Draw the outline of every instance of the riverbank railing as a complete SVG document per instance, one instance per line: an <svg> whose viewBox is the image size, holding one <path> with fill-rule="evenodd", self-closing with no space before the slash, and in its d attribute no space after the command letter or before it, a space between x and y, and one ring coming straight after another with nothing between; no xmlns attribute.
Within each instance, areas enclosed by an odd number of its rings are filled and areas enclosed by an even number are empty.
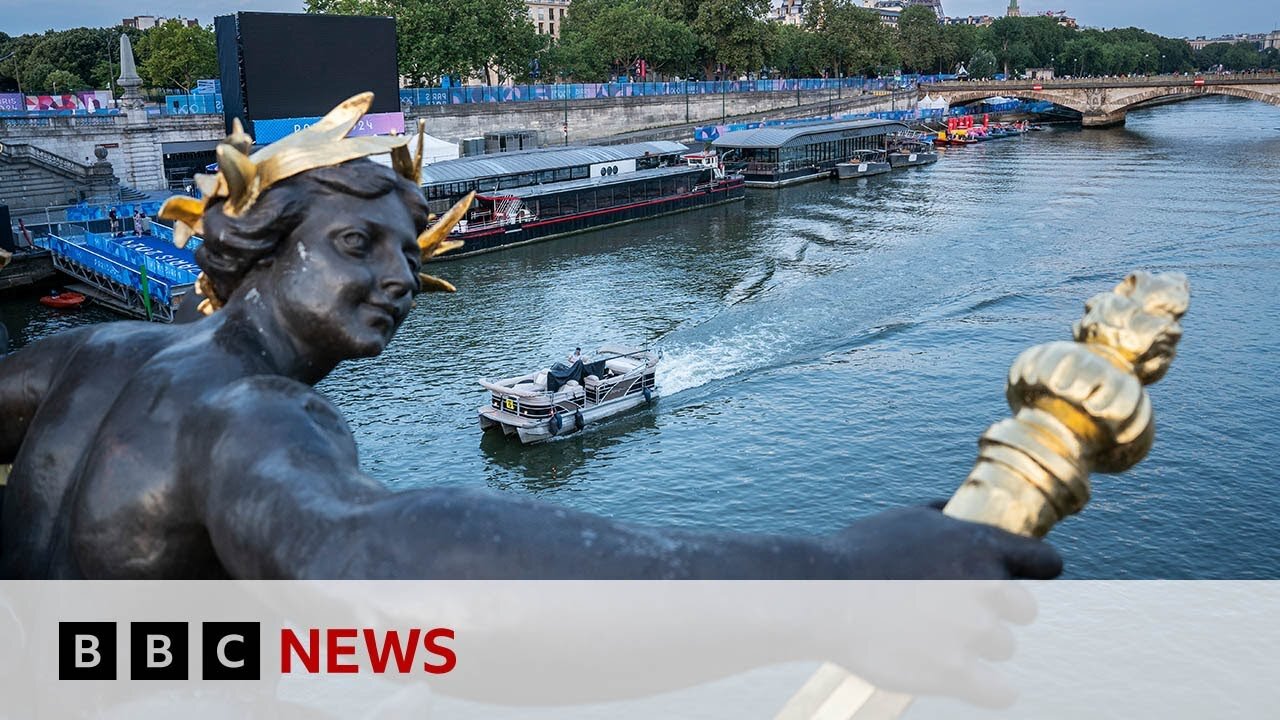
<svg viewBox="0 0 1280 720"><path fill-rule="evenodd" d="M927 120L944 120L949 117L989 113L1017 113L1044 114L1056 106L1046 101L1009 101L996 104L981 103L974 105L932 109L918 108L905 110L839 114L808 118L767 120L719 125L700 126L694 129L694 140L700 142L712 142L727 132L765 127L791 127L834 122L869 119L889 120L903 122L913 122Z"/></svg>
<svg viewBox="0 0 1280 720"><path fill-rule="evenodd" d="M909 88L921 83L942 82L954 77L949 75L903 76L870 78L864 77L702 81L575 83L493 86L464 86L429 88L405 88L400 91L401 105L408 107L418 106L511 102L561 101L627 97L648 97L714 95L736 93L778 93L823 91L861 93Z"/></svg>

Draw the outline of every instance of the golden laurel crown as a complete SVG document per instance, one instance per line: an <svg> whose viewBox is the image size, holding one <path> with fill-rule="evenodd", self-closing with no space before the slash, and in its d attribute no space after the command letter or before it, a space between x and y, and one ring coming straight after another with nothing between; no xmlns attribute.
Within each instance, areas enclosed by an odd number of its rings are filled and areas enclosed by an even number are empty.
<svg viewBox="0 0 1280 720"><path fill-rule="evenodd" d="M239 119L232 119L232 131L217 147L218 172L212 175L198 174L194 179L203 197L174 196L166 200L157 216L175 222L174 243L182 248L192 236L203 233L202 219L210 205L223 200L222 212L231 217L241 216L273 185L304 172L381 154L391 154L392 168L404 178L420 186L425 122L419 119L417 150L411 153L405 136L347 136L369 109L375 95L367 91L344 101L317 122L251 154L253 139L246 134ZM424 260L460 247L463 241L446 239L470 206L475 193L470 193L423 231L417 239ZM223 303L214 295L211 283L202 273L195 289L205 297L200 309L208 315ZM446 281L426 274L419 274L422 291L455 292L455 287Z"/></svg>

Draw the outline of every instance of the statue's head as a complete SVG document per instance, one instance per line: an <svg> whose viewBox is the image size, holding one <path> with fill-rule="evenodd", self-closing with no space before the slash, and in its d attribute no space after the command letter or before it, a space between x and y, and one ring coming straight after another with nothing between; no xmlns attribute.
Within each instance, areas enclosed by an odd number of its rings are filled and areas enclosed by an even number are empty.
<svg viewBox="0 0 1280 720"><path fill-rule="evenodd" d="M320 348L341 358L373 356L382 351L408 313L419 285L418 273L422 260L417 238L429 226L426 203L418 187L391 169L364 158L303 172L271 187L249 208L234 217L223 212L225 201L209 205L202 220L204 241L195 254L214 296L228 303L267 303L288 333L308 348Z"/></svg>
<svg viewBox="0 0 1280 720"><path fill-rule="evenodd" d="M167 200L159 215L175 221L175 242L180 246L195 233L205 238L196 255L203 272L197 284L201 311L208 315L226 304L253 304L268 311L294 343L319 360L332 361L378 354L387 344L411 308L416 291L454 291L449 283L418 272L422 260L462 245L446 237L470 204L470 195L432 226L420 187L422 125L416 157L409 152L404 137L347 137L373 100L369 92L349 99L315 124L249 155L252 142L235 120L232 134L218 147L219 173L195 178L205 196L199 200L181 195ZM371 162L369 156L390 153L391 168Z"/></svg>

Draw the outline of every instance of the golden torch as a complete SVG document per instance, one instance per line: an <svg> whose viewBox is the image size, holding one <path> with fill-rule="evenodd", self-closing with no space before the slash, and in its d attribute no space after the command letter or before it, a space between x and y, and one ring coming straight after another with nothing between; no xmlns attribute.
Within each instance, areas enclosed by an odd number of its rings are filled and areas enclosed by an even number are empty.
<svg viewBox="0 0 1280 720"><path fill-rule="evenodd" d="M979 439L979 455L973 469L943 511L956 518L993 525L1014 533L1042 537L1060 520L1081 510L1090 498L1089 472L1119 473L1138 463L1150 450L1154 437L1154 417L1145 386L1162 378L1172 361L1182 332L1179 320L1189 307L1189 282L1183 273L1152 274L1135 271L1110 292L1096 295L1086 303L1084 316L1073 327L1074 342L1053 342L1029 348L1016 359L1009 371L1006 396L1014 417L993 424ZM881 690L833 665L823 665L777 715L775 720L886 720L899 717L911 701L910 696Z"/></svg>

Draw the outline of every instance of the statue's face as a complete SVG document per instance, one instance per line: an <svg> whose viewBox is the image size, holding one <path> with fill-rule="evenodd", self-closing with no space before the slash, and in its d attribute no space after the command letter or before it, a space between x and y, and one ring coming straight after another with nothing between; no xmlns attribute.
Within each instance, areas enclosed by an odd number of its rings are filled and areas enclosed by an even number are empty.
<svg viewBox="0 0 1280 720"><path fill-rule="evenodd" d="M385 348L410 309L420 261L415 229L410 213L394 192L372 200L336 193L318 197L304 221L283 241L261 293L269 295L288 332L307 350L332 361L377 355Z"/></svg>

